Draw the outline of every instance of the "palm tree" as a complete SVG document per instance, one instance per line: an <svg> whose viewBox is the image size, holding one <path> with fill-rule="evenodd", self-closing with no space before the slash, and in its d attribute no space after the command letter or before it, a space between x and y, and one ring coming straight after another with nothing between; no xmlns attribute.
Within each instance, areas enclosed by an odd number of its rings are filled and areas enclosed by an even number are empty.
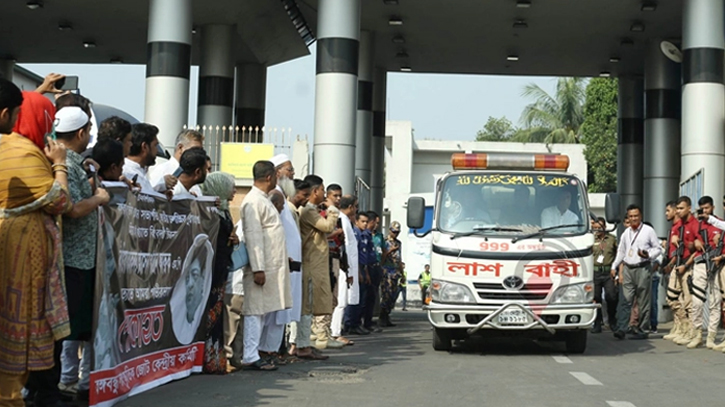
<svg viewBox="0 0 725 407"><path fill-rule="evenodd" d="M524 128L512 138L513 141L526 142L563 143L578 143L580 135L579 129L584 120L583 109L585 98L586 79L574 77L564 77L558 79L555 97L550 95L536 84L530 84L524 87L522 96L532 98L534 102L525 108L521 118Z"/></svg>

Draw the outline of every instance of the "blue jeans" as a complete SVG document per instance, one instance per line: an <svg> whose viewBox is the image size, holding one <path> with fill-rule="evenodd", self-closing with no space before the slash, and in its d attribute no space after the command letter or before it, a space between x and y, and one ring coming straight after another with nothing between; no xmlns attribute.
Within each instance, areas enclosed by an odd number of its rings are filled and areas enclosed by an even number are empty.
<svg viewBox="0 0 725 407"><path fill-rule="evenodd" d="M654 273L652 281L652 289L650 323L651 329L656 330L658 323L658 289L660 282L660 274Z"/></svg>
<svg viewBox="0 0 725 407"><path fill-rule="evenodd" d="M400 286L397 293L395 302L396 301L397 303L397 300L400 296L402 293L403 300L402 304L402 308L405 309L407 308L407 287L404 287Z"/></svg>

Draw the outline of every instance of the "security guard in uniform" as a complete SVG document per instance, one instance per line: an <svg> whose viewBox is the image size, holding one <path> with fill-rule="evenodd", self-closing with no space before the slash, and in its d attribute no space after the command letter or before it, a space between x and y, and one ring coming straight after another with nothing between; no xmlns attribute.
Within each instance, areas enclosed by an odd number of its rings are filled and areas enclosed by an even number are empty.
<svg viewBox="0 0 725 407"><path fill-rule="evenodd" d="M695 253L695 249L700 250L704 246L702 241L698 238L699 230L699 225L697 220L691 212L691 200L688 196L683 196L678 199L676 208L678 216L680 220L676 227L677 233L670 236L671 244L678 248L683 244L683 249L682 258L687 260L673 269L682 291L684 299L683 307L684 311L688 318L685 321L685 326L678 337L672 340L679 345L688 345L696 338L698 333L693 322L693 313L691 296L691 292L688 282L692 276Z"/></svg>
<svg viewBox="0 0 725 407"><path fill-rule="evenodd" d="M401 226L399 222L395 221L391 223L388 237L384 243L382 259L383 275L379 322L380 327L389 327L396 326L390 320L390 314L395 304L395 300L398 292L399 280L402 276L402 264L401 243L397 238L401 230Z"/></svg>
<svg viewBox="0 0 725 407"><path fill-rule="evenodd" d="M611 272L611 265L616 257L617 249L617 242L615 237L605 231L606 227L606 223L604 219L600 217L596 221L592 220L591 225L592 229L595 233L595 242L593 246L594 268L594 299L596 303L602 304L602 290L604 290L604 298L607 304L607 313L610 329L614 329L617 325L616 314L618 299L618 292L615 284L614 277ZM593 333L601 333L603 321L602 308L597 309L597 317L594 326L591 331Z"/></svg>
<svg viewBox="0 0 725 407"><path fill-rule="evenodd" d="M689 289L686 284L681 284L685 281L682 275L672 271L675 266L677 246L672 242L673 236L679 236L681 230L684 232L680 219L677 213L675 200L667 203L665 211L666 218L672 225L667 239L666 256L667 260L663 261L663 274L668 275L667 279L668 281L666 299L667 303L673 314L674 323L671 331L667 334L663 336L663 339L676 341L687 332L689 331L689 318L687 311L691 302L690 298Z"/></svg>

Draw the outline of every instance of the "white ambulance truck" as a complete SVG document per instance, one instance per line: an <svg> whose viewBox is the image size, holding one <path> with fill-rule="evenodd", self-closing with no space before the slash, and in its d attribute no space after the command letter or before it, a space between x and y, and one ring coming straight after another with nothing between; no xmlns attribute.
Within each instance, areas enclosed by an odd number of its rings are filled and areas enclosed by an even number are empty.
<svg viewBox="0 0 725 407"><path fill-rule="evenodd" d="M569 159L566 155L548 154L477 154L457 153L452 156L453 171L445 174L437 183L432 227L431 284L426 302L428 317L434 328L433 347L437 350L450 350L454 341L477 335L492 336L505 334L565 341L568 353L583 353L586 348L588 331L595 321L598 305L593 302L593 268L592 247L594 240L590 225L591 216L584 182L567 172ZM411 197L408 202L408 227L419 230L424 224L425 200L419 197Z"/></svg>

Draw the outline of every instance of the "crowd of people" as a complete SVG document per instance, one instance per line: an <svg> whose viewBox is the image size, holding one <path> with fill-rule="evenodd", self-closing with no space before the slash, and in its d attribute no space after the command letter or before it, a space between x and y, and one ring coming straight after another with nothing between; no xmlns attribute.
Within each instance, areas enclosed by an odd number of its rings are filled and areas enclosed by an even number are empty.
<svg viewBox="0 0 725 407"><path fill-rule="evenodd" d="M0 78L0 285L0 406L24 406L24 398L38 407L66 405L70 391L80 400L88 400L99 209L111 199L104 186L108 182L124 182L134 191L162 193L169 197L216 197L220 224L210 293L206 305L204 372L222 374L238 369L266 371L306 359L325 360L323 351L355 344L348 336L372 334L394 325L389 317L405 280L399 239L401 224L392 221L387 237L380 232L380 215L358 210L358 199L335 184L326 187L322 178L313 174L297 180L289 157L281 154L253 166L254 186L244 198L239 221L235 226L228 206L236 191L234 177L227 173L211 171L211 160L203 149L203 135L195 131L182 131L177 138L174 153L167 162L156 166L159 128L147 123L132 124L117 116L101 121L94 146L89 149L92 112L90 100L78 94L58 92L53 83L63 76L51 74L35 92L21 91L12 83ZM235 269L236 252L245 248L249 262ZM55 106L46 95L55 92ZM378 305L380 314L374 324L374 313Z"/></svg>
<svg viewBox="0 0 725 407"><path fill-rule="evenodd" d="M658 309L657 300L660 282L666 286L666 301L675 318L673 328L663 338L692 349L702 347L725 352L725 337L718 344L717 337L722 315L722 289L725 285L724 256L722 233L725 228L725 222L713 215L714 201L709 195L698 199L698 210L693 214L691 198L683 196L666 204L665 215L671 226L666 239L660 240L650 224L642 221L642 209L632 204L627 209L625 228L617 244L617 239L606 231L606 224L603 218L591 222L595 232L594 255L594 285L595 302L606 305L607 323L616 339L648 339L650 333L657 333ZM604 325L603 309L599 309L592 333L601 333Z"/></svg>
<svg viewBox="0 0 725 407"><path fill-rule="evenodd" d="M228 320L225 330L227 357L232 369L276 370L279 366L305 359L322 360L327 358L322 351L329 348L338 349L355 343L346 336L370 334L394 325L389 317L398 294L403 270L399 240L400 224L392 221L387 238L379 230L380 217L377 213L358 211L358 197L345 193L337 183L325 187L323 179L316 175L309 175L302 179L297 179L290 159L283 153L253 166L254 186L242 201L240 226L249 260L249 266L231 272L228 280L239 288L225 300ZM376 303L381 307L376 327L373 317Z"/></svg>

